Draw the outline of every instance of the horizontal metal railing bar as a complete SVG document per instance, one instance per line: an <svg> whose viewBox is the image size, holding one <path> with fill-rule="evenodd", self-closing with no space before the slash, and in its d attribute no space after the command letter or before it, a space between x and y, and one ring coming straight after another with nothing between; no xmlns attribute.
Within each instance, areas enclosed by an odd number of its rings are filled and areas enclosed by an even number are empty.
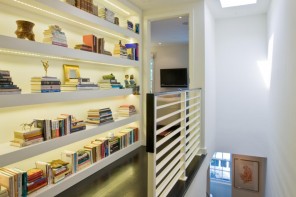
<svg viewBox="0 0 296 197"><path fill-rule="evenodd" d="M156 143L156 148L157 148L163 144L165 142L175 135L179 132L182 132L180 131L186 127L180 127L178 128L169 134L168 135L157 142Z"/></svg>
<svg viewBox="0 0 296 197"><path fill-rule="evenodd" d="M160 92L152 93L156 96L167 95L175 94L179 93L180 94L184 92L191 92L199 90L201 90L201 88L194 88L192 89L187 89L174 91Z"/></svg>
<svg viewBox="0 0 296 197"><path fill-rule="evenodd" d="M186 131L186 135L195 129L199 124L200 125L200 122L199 120L198 122L197 122L187 130ZM199 130L200 128L200 126L199 126Z"/></svg>
<svg viewBox="0 0 296 197"><path fill-rule="evenodd" d="M200 141L199 141L190 149L189 150L186 154L186 161L192 153L197 149L200 143Z"/></svg>
<svg viewBox="0 0 296 197"><path fill-rule="evenodd" d="M187 100L186 98L186 101L194 100L192 99L200 98L200 95L197 96L191 97L190 96Z"/></svg>
<svg viewBox="0 0 296 197"><path fill-rule="evenodd" d="M168 118L181 113L185 111L184 109L180 109L180 110L172 112L173 113L168 114L156 119L156 123L157 123Z"/></svg>
<svg viewBox="0 0 296 197"><path fill-rule="evenodd" d="M179 162L179 164L177 164L174 168L168 175L164 181L156 188L156 196L159 196L161 193L168 185L173 179L174 181L174 177L177 177L175 176L179 174L177 173L180 169L183 164L183 162ZM178 178L179 180L179 177Z"/></svg>
<svg viewBox="0 0 296 197"><path fill-rule="evenodd" d="M156 135L158 135L162 132L177 124L177 123L181 123L179 122L184 121L183 118L179 118L179 119L161 128L156 131Z"/></svg>
<svg viewBox="0 0 296 197"><path fill-rule="evenodd" d="M200 104L200 102L196 103L195 103L191 105L187 106L186 105L186 110L196 106Z"/></svg>
<svg viewBox="0 0 296 197"><path fill-rule="evenodd" d="M186 147L186 150L190 150L195 143L196 143L200 136L201 135L196 135L192 140L191 139L189 143Z"/></svg>
<svg viewBox="0 0 296 197"><path fill-rule="evenodd" d="M179 171L173 179L161 194L160 197L166 197L169 193L176 183L180 178L181 177L183 172L181 171Z"/></svg>
<svg viewBox="0 0 296 197"><path fill-rule="evenodd" d="M185 166L187 169L188 166L196 155L197 155L199 149L198 148L192 153L194 154L190 154L192 155L185 161Z"/></svg>
<svg viewBox="0 0 296 197"><path fill-rule="evenodd" d="M156 172L155 174L167 164L169 160L170 161L177 153L178 152L184 147L183 145L179 145L178 147L173 150L175 151L173 151L157 165L156 166Z"/></svg>
<svg viewBox="0 0 296 197"><path fill-rule="evenodd" d="M184 103L186 101L176 101L178 102L174 102L162 105L158 106L157 107L156 109L158 110L164 108L178 104Z"/></svg>
<svg viewBox="0 0 296 197"><path fill-rule="evenodd" d="M195 113L199 112L200 110L200 108L199 108L195 110L186 115L186 119L187 118L191 116Z"/></svg>
<svg viewBox="0 0 296 197"><path fill-rule="evenodd" d="M199 118L200 118L200 115L197 116L193 118L188 122L187 121L186 126L188 126L193 122Z"/></svg>
<svg viewBox="0 0 296 197"><path fill-rule="evenodd" d="M184 136L180 136L176 139L166 147L160 151L160 152L156 154L156 160L158 160L160 158L170 150L170 149L184 138Z"/></svg>
<svg viewBox="0 0 296 197"><path fill-rule="evenodd" d="M196 132L191 133L189 137L186 138L185 142L188 143L194 136L199 135L199 134L198 130L199 132L199 128Z"/></svg>
<svg viewBox="0 0 296 197"><path fill-rule="evenodd" d="M183 153L179 153L178 156L176 156L172 162L167 166L166 167L156 178L156 184L157 186L162 179L163 181L163 179L173 168L178 162L182 162L179 160L183 157Z"/></svg>

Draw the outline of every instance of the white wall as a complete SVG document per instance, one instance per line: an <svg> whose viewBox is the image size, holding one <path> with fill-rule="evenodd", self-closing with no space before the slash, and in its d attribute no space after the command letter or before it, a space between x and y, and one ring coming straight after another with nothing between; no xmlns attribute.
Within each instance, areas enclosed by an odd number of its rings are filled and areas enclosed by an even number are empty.
<svg viewBox="0 0 296 197"><path fill-rule="evenodd" d="M205 138L205 144L203 145L207 150L207 156L193 181L188 190L185 196L188 197L201 197L206 196L207 183L208 177L207 170L211 159L215 149L216 118L215 113L216 115L216 72L215 49L215 21L208 8L204 2L203 5L203 11L199 10L199 12L203 14L204 22L204 39L203 43L205 48L204 55L205 53L204 81L203 96L203 118L204 116L203 125L203 135ZM195 54L198 51L194 51Z"/></svg>
<svg viewBox="0 0 296 197"><path fill-rule="evenodd" d="M216 56L217 70L216 74L217 122L216 149L218 151L265 157L268 151L267 140L268 131L266 126L269 124L268 119L268 89L265 84L259 68L258 62L266 60L267 56L267 34L266 15L257 15L246 17L216 20Z"/></svg>
<svg viewBox="0 0 296 197"><path fill-rule="evenodd" d="M218 182L216 181L212 181L211 179L210 183L211 193L213 196L214 197L232 197L232 188L231 184Z"/></svg>
<svg viewBox="0 0 296 197"><path fill-rule="evenodd" d="M153 53L154 57L154 92L171 91L178 89L179 88L164 88L160 87L160 69L179 68L188 68L189 66L189 53L188 55L189 48L188 43L183 43L185 44L166 45L162 46L156 46L152 47L151 52Z"/></svg>
<svg viewBox="0 0 296 197"><path fill-rule="evenodd" d="M296 80L295 76L296 70L296 57L295 53L296 49L296 30L295 26L296 12L296 1L288 1L274 0L269 13L268 28L269 39L274 35L272 59L272 69L270 91L270 112L272 116L271 125L268 135L270 143L270 154L268 155L267 168L267 197L273 197L284 196L282 197L296 196L296 190L295 183L296 171L295 164L296 160L295 155L296 145L295 141L296 137L295 127L296 128L295 114L296 108L295 102L296 98Z"/></svg>

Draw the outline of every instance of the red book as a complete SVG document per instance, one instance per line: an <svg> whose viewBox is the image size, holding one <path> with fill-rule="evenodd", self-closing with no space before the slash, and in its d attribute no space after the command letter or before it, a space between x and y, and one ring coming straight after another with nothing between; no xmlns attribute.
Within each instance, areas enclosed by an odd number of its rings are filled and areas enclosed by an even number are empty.
<svg viewBox="0 0 296 197"><path fill-rule="evenodd" d="M84 34L83 39L84 44L85 44L91 47L93 52L97 53L98 52L97 49L97 37L93 35L85 35Z"/></svg>

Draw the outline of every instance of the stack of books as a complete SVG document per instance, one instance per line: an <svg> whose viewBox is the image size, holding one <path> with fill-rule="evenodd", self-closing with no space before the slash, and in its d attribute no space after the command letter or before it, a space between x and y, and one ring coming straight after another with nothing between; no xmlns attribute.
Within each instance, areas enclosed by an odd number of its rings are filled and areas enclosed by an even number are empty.
<svg viewBox="0 0 296 197"><path fill-rule="evenodd" d="M114 121L112 114L112 112L110 108L104 108L102 109L91 109L88 111L88 115L87 120L86 122L90 124L102 124L109 123Z"/></svg>
<svg viewBox="0 0 296 197"><path fill-rule="evenodd" d="M77 86L79 82L79 80L77 79L69 79L67 82L66 80L64 85L63 83L61 86L61 91L66 92L72 91L76 91L77 90Z"/></svg>
<svg viewBox="0 0 296 197"><path fill-rule="evenodd" d="M83 147L85 148L83 149L88 150L92 152L91 156L92 154L92 163L94 163L100 160L101 158L101 146L96 144L91 144L93 143L89 144L88 144Z"/></svg>
<svg viewBox="0 0 296 197"><path fill-rule="evenodd" d="M103 79L98 82L100 89L105 90L111 89L114 88L118 89L122 89L123 87L119 81L118 83L116 79Z"/></svg>
<svg viewBox="0 0 296 197"><path fill-rule="evenodd" d="M106 8L102 8L98 10L98 16L105 19L106 20L112 23L114 23L114 14L115 16L114 12L113 12L110 10Z"/></svg>
<svg viewBox="0 0 296 197"><path fill-rule="evenodd" d="M91 159L92 159L91 154L92 152L88 150L84 149L81 149L77 151L77 171L79 171L83 169L92 164Z"/></svg>
<svg viewBox="0 0 296 197"><path fill-rule="evenodd" d="M55 45L66 47L68 47L67 40L64 32L62 32L62 29L57 25L50 25L48 29L49 30L44 30L43 35L44 33L44 37L43 42L46 43L50 44Z"/></svg>
<svg viewBox="0 0 296 197"><path fill-rule="evenodd" d="M28 194L29 194L47 185L48 185L48 179L46 174L44 174L42 169L36 168L34 168L27 171L28 180L27 185L27 190Z"/></svg>
<svg viewBox="0 0 296 197"><path fill-rule="evenodd" d="M98 85L93 83L94 82L90 82L90 78L81 78L80 77L79 82L77 86L77 90L97 90L99 89Z"/></svg>
<svg viewBox="0 0 296 197"><path fill-rule="evenodd" d="M84 121L83 120L79 120L73 119L72 118L71 125L70 133L78 132L79 131L84 130L86 129L86 125Z"/></svg>
<svg viewBox="0 0 296 197"><path fill-rule="evenodd" d="M127 105L122 105L118 108L117 112L118 111L119 116L124 117L128 117L132 115L136 114L136 110L134 105L130 105L126 104Z"/></svg>
<svg viewBox="0 0 296 197"><path fill-rule="evenodd" d="M115 57L120 57L126 59L128 58L128 55L126 46L122 45L120 40L119 43L120 44L115 44L115 46L113 54Z"/></svg>
<svg viewBox="0 0 296 197"><path fill-rule="evenodd" d="M50 162L51 172L52 170L52 175L51 179L54 184L59 182L60 181L64 179L68 176L71 175L71 171L68 166L69 163L58 159L59 160L52 160L54 161Z"/></svg>
<svg viewBox="0 0 296 197"><path fill-rule="evenodd" d="M92 47L85 44L79 44L75 45L74 49L76 49L86 51L92 52Z"/></svg>
<svg viewBox="0 0 296 197"><path fill-rule="evenodd" d="M72 173L76 173L77 171L77 152L73 151L65 150L61 153L61 159L64 161L69 163L68 167L71 171Z"/></svg>
<svg viewBox="0 0 296 197"><path fill-rule="evenodd" d="M9 197L8 191L7 188L6 188L2 186L0 186L0 197Z"/></svg>
<svg viewBox="0 0 296 197"><path fill-rule="evenodd" d="M32 77L31 80L31 92L34 93L43 93L60 92L61 90L61 84L60 80L56 77L50 77L47 76L43 77Z"/></svg>
<svg viewBox="0 0 296 197"><path fill-rule="evenodd" d="M6 70L0 70L0 95L5 94L19 94L21 93L21 89L15 85L13 85L12 79L10 75L10 71Z"/></svg>
<svg viewBox="0 0 296 197"><path fill-rule="evenodd" d="M10 196L8 197L17 196L27 196L27 172L16 168L0 168L0 195L1 197L5 197Z"/></svg>
<svg viewBox="0 0 296 197"><path fill-rule="evenodd" d="M125 45L127 52L127 58L129 59L138 61L139 59L139 47L138 43L132 43L128 44L125 44Z"/></svg>
<svg viewBox="0 0 296 197"><path fill-rule="evenodd" d="M23 147L27 146L44 141L43 134L43 132L41 128L30 128L32 129L28 129L18 130L14 131L14 138L11 142L10 145L19 147Z"/></svg>

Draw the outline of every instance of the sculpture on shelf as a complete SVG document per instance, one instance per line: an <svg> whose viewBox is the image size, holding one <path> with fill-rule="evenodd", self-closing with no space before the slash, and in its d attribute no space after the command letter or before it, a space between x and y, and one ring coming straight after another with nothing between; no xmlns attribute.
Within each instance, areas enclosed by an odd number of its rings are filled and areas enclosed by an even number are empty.
<svg viewBox="0 0 296 197"><path fill-rule="evenodd" d="M35 121L34 121L30 123L24 123L20 125L23 127L23 130L27 130L28 127L30 131L33 125L34 125Z"/></svg>
<svg viewBox="0 0 296 197"><path fill-rule="evenodd" d="M35 41L35 36L33 32L33 28L35 24L29 21L19 20L16 21L17 25L17 31L16 29L15 33L17 36L17 38L23 39L27 38L28 40Z"/></svg>
<svg viewBox="0 0 296 197"><path fill-rule="evenodd" d="M49 67L48 61L43 61L41 60L42 63L45 71L45 75L47 78L47 71Z"/></svg>
<svg viewBox="0 0 296 197"><path fill-rule="evenodd" d="M124 79L125 84L125 88L129 88L129 83L128 78L129 80L129 75L125 75L125 81Z"/></svg>
<svg viewBox="0 0 296 197"><path fill-rule="evenodd" d="M114 17L114 24L119 25L119 18L118 17Z"/></svg>
<svg viewBox="0 0 296 197"><path fill-rule="evenodd" d="M140 87L136 85L136 83L134 79L134 75L130 75L130 78L129 77L129 75L125 75L125 81L124 79L125 84L125 88L131 88L133 89L133 93L134 95L138 95L140 94L139 91ZM128 79L130 79L129 82Z"/></svg>
<svg viewBox="0 0 296 197"><path fill-rule="evenodd" d="M136 85L136 84L134 80L134 76L132 74L130 77L130 81L129 81L131 89L132 87L133 89Z"/></svg>
<svg viewBox="0 0 296 197"><path fill-rule="evenodd" d="M103 78L104 80L109 79L113 79L111 80L115 79L115 77L112 73L108 75L103 75Z"/></svg>

